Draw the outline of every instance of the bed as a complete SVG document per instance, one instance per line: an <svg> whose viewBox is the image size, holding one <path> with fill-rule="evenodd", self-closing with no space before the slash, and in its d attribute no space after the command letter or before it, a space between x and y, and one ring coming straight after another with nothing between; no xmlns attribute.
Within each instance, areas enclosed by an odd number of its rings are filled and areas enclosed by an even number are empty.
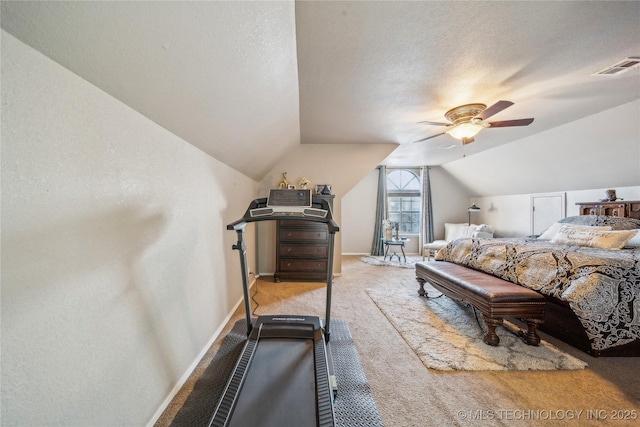
<svg viewBox="0 0 640 427"><path fill-rule="evenodd" d="M537 238L503 238L487 239L467 238L454 240L437 253L436 260L447 261L487 273L541 293L547 299L545 321L540 329L594 356L640 356L640 219L599 216L578 216L563 219Z"/></svg>

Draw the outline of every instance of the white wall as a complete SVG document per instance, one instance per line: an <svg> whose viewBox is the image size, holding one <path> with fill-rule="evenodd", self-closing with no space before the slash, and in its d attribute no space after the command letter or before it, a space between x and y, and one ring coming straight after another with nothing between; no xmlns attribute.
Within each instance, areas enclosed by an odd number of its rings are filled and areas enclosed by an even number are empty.
<svg viewBox="0 0 640 427"><path fill-rule="evenodd" d="M531 217L532 213L531 196L536 194L519 194L519 195L485 197L475 197L471 199L472 203L476 203L482 210L473 214L476 222L490 224L494 227L496 237L519 237L531 235ZM565 194L566 202L566 217L580 214L575 202L595 202L605 198L605 191L609 188L600 188L577 191L558 191ZM627 200L640 200L640 186L616 187L616 197Z"/></svg>
<svg viewBox="0 0 640 427"><path fill-rule="evenodd" d="M378 178L379 173L378 169L373 169L370 173L351 189L342 199L343 210L342 221L342 253L346 255L353 255L358 254L367 255L371 253L376 209Z"/></svg>
<svg viewBox="0 0 640 427"><path fill-rule="evenodd" d="M256 194L257 184L190 145L2 31L2 374L2 424L26 426L134 426L148 423L211 340L241 297L238 254L230 249L236 234L225 230L226 224L240 217Z"/></svg>
<svg viewBox="0 0 640 427"><path fill-rule="evenodd" d="M467 209L470 205L468 190L453 176L448 171L441 167L431 167L430 173L433 211L434 233L436 239L444 239L444 223L467 223L469 218ZM472 222L478 223L474 215Z"/></svg>

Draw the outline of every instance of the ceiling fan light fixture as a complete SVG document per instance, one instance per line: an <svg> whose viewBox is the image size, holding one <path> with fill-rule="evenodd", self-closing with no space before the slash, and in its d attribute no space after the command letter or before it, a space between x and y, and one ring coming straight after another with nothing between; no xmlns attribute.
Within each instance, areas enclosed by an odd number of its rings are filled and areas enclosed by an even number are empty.
<svg viewBox="0 0 640 427"><path fill-rule="evenodd" d="M460 140L472 138L480 132L484 127L482 124L468 122L470 123L464 123L458 124L452 127L445 132L455 138Z"/></svg>
<svg viewBox="0 0 640 427"><path fill-rule="evenodd" d="M423 124L446 127L445 131L438 134L432 135L414 142L420 142L428 140L444 134L448 134L454 138L460 140L464 146L474 141L474 137L484 128L501 127L526 126L534 122L534 118L488 122L486 120L514 104L510 101L501 100L488 107L484 104L477 103L473 104L467 104L451 109L444 114L449 123L427 121L417 122Z"/></svg>

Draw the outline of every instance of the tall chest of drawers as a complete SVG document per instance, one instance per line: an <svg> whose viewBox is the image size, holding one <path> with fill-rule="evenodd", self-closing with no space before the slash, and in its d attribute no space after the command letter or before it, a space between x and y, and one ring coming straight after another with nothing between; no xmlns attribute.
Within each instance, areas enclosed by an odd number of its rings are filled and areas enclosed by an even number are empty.
<svg viewBox="0 0 640 427"><path fill-rule="evenodd" d="M299 220L278 220L276 228L276 270L274 274L274 281L326 281L327 275L329 246L329 232L326 224ZM319 196L327 201L332 208L333 195Z"/></svg>

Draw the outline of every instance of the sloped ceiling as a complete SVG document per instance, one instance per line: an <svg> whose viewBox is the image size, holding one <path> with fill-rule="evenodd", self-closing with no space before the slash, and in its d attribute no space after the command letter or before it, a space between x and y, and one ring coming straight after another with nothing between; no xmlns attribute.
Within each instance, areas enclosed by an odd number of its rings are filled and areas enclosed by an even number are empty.
<svg viewBox="0 0 640 427"><path fill-rule="evenodd" d="M271 169L286 151L300 142L294 6L289 2L178 2L151 1L3 2L1 20L3 29L191 144L257 181Z"/></svg>
<svg viewBox="0 0 640 427"><path fill-rule="evenodd" d="M590 74L631 55L640 56L640 2L591 1L445 2L362 2L313 1L291 2L14 2L2 1L2 28L201 150L259 181L286 151L300 144L347 144L399 143L398 149L384 161L389 165L438 165L460 158L463 147L447 134L415 145L413 141L442 132L442 128L416 124L421 120L444 121L443 112L455 106L476 101L490 105L503 98L516 104L491 118L496 120L535 117L534 123L528 127L485 129L463 150L467 156L518 140L640 98L640 72L637 68L617 77L594 77Z"/></svg>

